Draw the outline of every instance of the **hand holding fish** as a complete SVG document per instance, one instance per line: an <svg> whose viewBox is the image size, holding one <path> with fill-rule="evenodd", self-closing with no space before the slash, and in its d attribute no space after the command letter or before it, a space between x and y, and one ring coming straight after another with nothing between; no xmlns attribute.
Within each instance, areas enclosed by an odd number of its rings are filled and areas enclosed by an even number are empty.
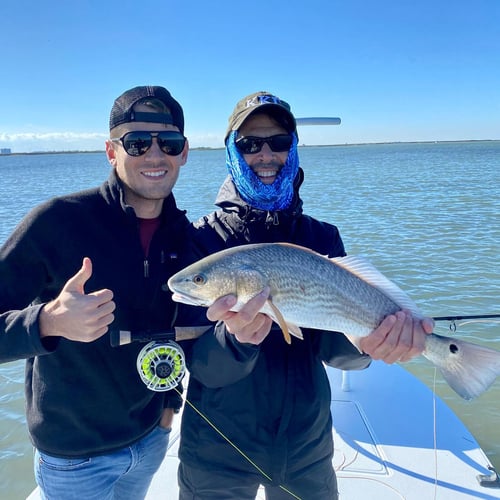
<svg viewBox="0 0 500 500"><path fill-rule="evenodd" d="M390 364L397 362L406 362L416 356L421 355L425 348L426 335L432 333L434 325L430 318L425 318L421 320L414 318L410 311L406 310L402 310L388 316L381 323L371 334L366 337L357 338L358 347L365 353L370 355L373 359L380 360Z"/></svg>
<svg viewBox="0 0 500 500"><path fill-rule="evenodd" d="M114 319L113 312L115 308L112 291L104 289L85 294L84 288L85 284L92 275L92 261L86 257L83 261L82 267L74 276L69 279L61 291L58 297L44 306L40 314L39 323L41 337L56 336L64 337L70 340L84 342L91 342L99 338L107 332L108 326Z"/></svg>
<svg viewBox="0 0 500 500"><path fill-rule="evenodd" d="M264 306L268 298L270 291L270 287L265 287L263 291L249 301L237 312L231 311L237 300L236 296L232 295L228 295L220 298L211 306L207 309L207 316L210 321L224 321L228 333L233 334L239 342L258 345L264 340L270 331L273 321L269 316L259 313L260 309Z"/></svg>

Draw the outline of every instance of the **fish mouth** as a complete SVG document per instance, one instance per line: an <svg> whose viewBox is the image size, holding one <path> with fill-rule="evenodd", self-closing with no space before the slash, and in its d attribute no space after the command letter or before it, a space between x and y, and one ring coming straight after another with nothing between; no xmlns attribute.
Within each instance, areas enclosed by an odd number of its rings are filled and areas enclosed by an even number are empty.
<svg viewBox="0 0 500 500"><path fill-rule="evenodd" d="M187 294L178 292L174 292L172 296L172 300L176 302L178 302L190 305L199 306L204 306L209 305L202 299L201 299L191 296Z"/></svg>

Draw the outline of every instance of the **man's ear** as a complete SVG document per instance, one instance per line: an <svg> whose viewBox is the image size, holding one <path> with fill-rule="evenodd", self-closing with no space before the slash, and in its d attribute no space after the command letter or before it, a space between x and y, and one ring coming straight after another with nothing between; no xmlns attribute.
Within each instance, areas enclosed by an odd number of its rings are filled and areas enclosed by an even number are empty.
<svg viewBox="0 0 500 500"><path fill-rule="evenodd" d="M116 152L114 146L114 144L110 141L112 140L106 140L105 144L106 148L106 155L108 160L110 164L114 167L116 166Z"/></svg>

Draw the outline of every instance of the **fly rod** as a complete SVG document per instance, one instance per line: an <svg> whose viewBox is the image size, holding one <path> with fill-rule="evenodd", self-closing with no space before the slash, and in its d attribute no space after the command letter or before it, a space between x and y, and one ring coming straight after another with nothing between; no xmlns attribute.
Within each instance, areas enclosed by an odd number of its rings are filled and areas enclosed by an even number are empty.
<svg viewBox="0 0 500 500"><path fill-rule="evenodd" d="M435 321L455 321L459 320L478 319L483 319L500 318L500 314L491 314L487 315L468 315L452 316L448 316L433 317L431 318Z"/></svg>

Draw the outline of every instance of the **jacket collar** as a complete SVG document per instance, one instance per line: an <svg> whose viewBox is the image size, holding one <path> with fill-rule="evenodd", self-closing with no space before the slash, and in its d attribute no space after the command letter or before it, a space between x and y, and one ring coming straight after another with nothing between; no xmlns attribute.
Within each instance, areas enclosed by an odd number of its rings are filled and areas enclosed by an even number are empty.
<svg viewBox="0 0 500 500"><path fill-rule="evenodd" d="M136 219L135 209L124 202L124 191L122 182L118 177L114 168L112 167L108 180L102 184L100 191L102 195L108 204L112 205L126 214L128 217ZM170 221L174 218L185 216L186 211L178 209L172 192L163 202L161 218L163 222L166 220Z"/></svg>
<svg viewBox="0 0 500 500"><path fill-rule="evenodd" d="M268 212L251 206L244 201L239 194L237 188L229 175L222 185L215 200L215 204L224 210L230 212L237 212L241 218L247 218L251 215L254 217L268 217ZM294 195L291 205L287 209L275 212L279 214L285 214L289 216L297 216L302 214L302 207L303 203L299 194L299 190L304 180L304 172L300 167L294 181Z"/></svg>

